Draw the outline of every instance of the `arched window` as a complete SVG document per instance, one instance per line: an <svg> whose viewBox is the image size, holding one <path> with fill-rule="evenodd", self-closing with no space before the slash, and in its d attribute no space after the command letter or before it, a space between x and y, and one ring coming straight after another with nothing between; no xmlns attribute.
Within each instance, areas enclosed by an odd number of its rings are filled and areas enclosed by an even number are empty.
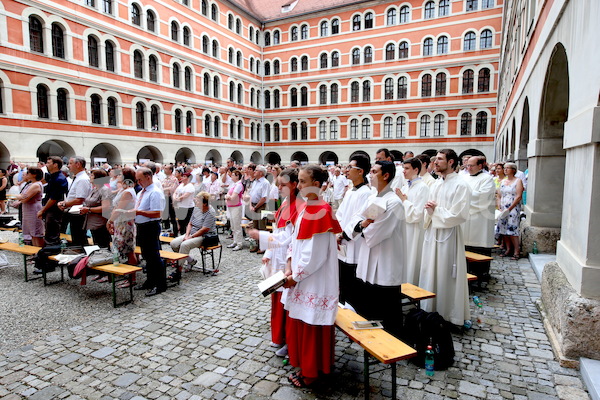
<svg viewBox="0 0 600 400"><path fill-rule="evenodd" d="M136 78L143 79L143 58L142 54L139 50L135 50L134 53L134 77Z"/></svg>
<svg viewBox="0 0 600 400"><path fill-rule="evenodd" d="M373 54L372 47L368 46L369 47L365 47L364 52L364 63L371 63L373 60Z"/></svg>
<svg viewBox="0 0 600 400"><path fill-rule="evenodd" d="M103 12L108 14L112 14L113 13L112 8L113 0L103 0Z"/></svg>
<svg viewBox="0 0 600 400"><path fill-rule="evenodd" d="M251 88L250 95L250 106L252 107L254 106L255 90L254 88Z"/></svg>
<svg viewBox="0 0 600 400"><path fill-rule="evenodd" d="M264 95L264 108L266 109L270 109L271 107L271 93L269 90L265 90Z"/></svg>
<svg viewBox="0 0 600 400"><path fill-rule="evenodd" d="M335 51L331 53L331 67L338 67L339 65L339 58L340 60L339 52Z"/></svg>
<svg viewBox="0 0 600 400"><path fill-rule="evenodd" d="M40 84L36 86L37 95L38 117L41 118L49 118L49 109L48 94L48 90L46 86Z"/></svg>
<svg viewBox="0 0 600 400"><path fill-rule="evenodd" d="M408 23L410 19L410 10L409 6L406 5L400 8L399 17L399 23Z"/></svg>
<svg viewBox="0 0 600 400"><path fill-rule="evenodd" d="M370 137L371 125L371 121L367 118L363 118L361 126L362 126L361 133L362 133L361 138L364 139L369 139Z"/></svg>
<svg viewBox="0 0 600 400"><path fill-rule="evenodd" d="M433 136L443 136L445 132L445 119L443 115L441 114L437 114L434 118L434 125Z"/></svg>
<svg viewBox="0 0 600 400"><path fill-rule="evenodd" d="M219 137L220 135L220 117L216 116L215 115L214 122L214 130L213 128L214 137Z"/></svg>
<svg viewBox="0 0 600 400"><path fill-rule="evenodd" d="M186 133L190 134L192 133L193 125L193 114L191 111L187 111L186 114Z"/></svg>
<svg viewBox="0 0 600 400"><path fill-rule="evenodd" d="M301 125L301 140L308 140L308 126L307 122L302 122Z"/></svg>
<svg viewBox="0 0 600 400"><path fill-rule="evenodd" d="M216 22L218 22L218 10L216 5L214 4L212 4L211 7L211 19Z"/></svg>
<svg viewBox="0 0 600 400"><path fill-rule="evenodd" d="M327 94L328 90L326 85L323 84L319 86L319 103L320 105L324 105L327 104Z"/></svg>
<svg viewBox="0 0 600 400"><path fill-rule="evenodd" d="M188 27L184 27L183 30L183 44L186 46L190 46L191 42L191 32L189 28Z"/></svg>
<svg viewBox="0 0 600 400"><path fill-rule="evenodd" d="M219 58L219 45L217 41L215 40L213 40L212 45L212 56L216 58Z"/></svg>
<svg viewBox="0 0 600 400"><path fill-rule="evenodd" d="M356 48L352 50L352 63L353 65L357 65L360 64L360 49L358 48Z"/></svg>
<svg viewBox="0 0 600 400"><path fill-rule="evenodd" d="M327 53L324 53L320 55L320 68L324 69L328 67L328 57Z"/></svg>
<svg viewBox="0 0 600 400"><path fill-rule="evenodd" d="M486 29L481 33L480 42L480 49L484 49L491 48L492 46L492 40L493 36L491 30L487 29Z"/></svg>
<svg viewBox="0 0 600 400"><path fill-rule="evenodd" d="M141 11L140 7L136 4L132 4L131 13L131 20L132 24L139 26L141 25Z"/></svg>
<svg viewBox="0 0 600 400"><path fill-rule="evenodd" d="M360 87L358 82L355 81L351 83L351 102L357 102L359 101L359 97Z"/></svg>
<svg viewBox="0 0 600 400"><path fill-rule="evenodd" d="M352 29L353 31L357 31L361 29L361 15L356 14L352 19Z"/></svg>
<svg viewBox="0 0 600 400"><path fill-rule="evenodd" d="M156 105L152 105L151 108L151 130L154 131L159 131L160 129L160 124L159 126L160 118L159 120L160 111L159 107Z"/></svg>
<svg viewBox="0 0 600 400"><path fill-rule="evenodd" d="M53 22L52 27L52 48L53 56L60 58L65 58L64 35L63 30L59 24Z"/></svg>
<svg viewBox="0 0 600 400"><path fill-rule="evenodd" d="M436 76L436 85L435 89L436 93L436 96L444 96L446 93L446 74L442 72L443 73L438 73Z"/></svg>
<svg viewBox="0 0 600 400"><path fill-rule="evenodd" d="M57 103L58 119L64 121L68 120L68 115L67 92L66 90L61 88L57 90Z"/></svg>
<svg viewBox="0 0 600 400"><path fill-rule="evenodd" d="M296 122L293 122L291 125L291 132L290 139L294 141L298 140L298 127Z"/></svg>
<svg viewBox="0 0 600 400"><path fill-rule="evenodd" d="M388 60L394 60L395 58L395 45L394 43L390 43L386 45L386 51L385 49L386 54L385 59Z"/></svg>
<svg viewBox="0 0 600 400"><path fill-rule="evenodd" d="M421 117L420 122L420 136L423 137L429 137L430 135L430 127L431 119L429 115L425 115Z"/></svg>
<svg viewBox="0 0 600 400"><path fill-rule="evenodd" d="M474 71L470 69L463 71L463 74L462 93L465 94L473 93L474 83Z"/></svg>
<svg viewBox="0 0 600 400"><path fill-rule="evenodd" d="M472 129L472 114L468 112L461 114L460 136L467 136L471 135Z"/></svg>
<svg viewBox="0 0 600 400"><path fill-rule="evenodd" d="M406 137L406 117L402 116L398 116L396 120L396 138L402 138Z"/></svg>
<svg viewBox="0 0 600 400"><path fill-rule="evenodd" d="M424 11L424 18L427 19L431 19L435 17L435 2L433 1L429 1L425 4Z"/></svg>
<svg viewBox="0 0 600 400"><path fill-rule="evenodd" d="M88 36L88 57L89 65L93 67L98 67L99 65L99 58L98 41L95 37L91 36Z"/></svg>
<svg viewBox="0 0 600 400"><path fill-rule="evenodd" d="M356 119L352 119L350 122L350 139L358 139L358 120Z"/></svg>
<svg viewBox="0 0 600 400"><path fill-rule="evenodd" d="M431 38L426 38L423 43L423 50L422 55L425 56L432 56L433 54L433 39Z"/></svg>
<svg viewBox="0 0 600 400"><path fill-rule="evenodd" d="M228 62L231 64L233 64L234 60L234 52L233 48L229 48L228 51Z"/></svg>
<svg viewBox="0 0 600 400"><path fill-rule="evenodd" d="M291 72L296 72L298 69L298 61L296 57L293 57L290 62L291 66Z"/></svg>
<svg viewBox="0 0 600 400"><path fill-rule="evenodd" d="M233 15L229 14L228 17L228 29L233 30L234 24L234 19Z"/></svg>
<svg viewBox="0 0 600 400"><path fill-rule="evenodd" d="M171 23L171 38L172 40L177 42L179 39L178 40L179 34L179 26L177 22L173 21Z"/></svg>
<svg viewBox="0 0 600 400"><path fill-rule="evenodd" d="M274 89L273 100L273 107L276 108L280 108L280 90L276 89L275 91Z"/></svg>
<svg viewBox="0 0 600 400"><path fill-rule="evenodd" d="M383 138L391 138L392 136L392 118L390 117L386 117L384 120L384 127L383 134Z"/></svg>
<svg viewBox="0 0 600 400"><path fill-rule="evenodd" d="M238 67L242 67L242 55L241 51L237 51L236 56L236 64Z"/></svg>
<svg viewBox="0 0 600 400"><path fill-rule="evenodd" d="M269 32L265 32L263 36L264 38L264 45L266 46L270 46L271 44L271 33Z"/></svg>
<svg viewBox="0 0 600 400"><path fill-rule="evenodd" d="M330 140L337 140L338 138L338 122L335 120L331 120L329 126L330 124Z"/></svg>
<svg viewBox="0 0 600 400"><path fill-rule="evenodd" d="M448 37L446 36L442 36L438 38L437 45L437 53L438 55L443 54L447 54L448 52Z"/></svg>
<svg viewBox="0 0 600 400"><path fill-rule="evenodd" d="M243 102L243 88L242 84L238 84L237 87L237 103L242 104Z"/></svg>
<svg viewBox="0 0 600 400"><path fill-rule="evenodd" d="M204 132L206 136L210 136L211 127L212 123L212 120L210 115L206 115L204 125Z"/></svg>
<svg viewBox="0 0 600 400"><path fill-rule="evenodd" d="M180 68L178 64L173 64L172 77L172 81L173 87L178 88L180 88Z"/></svg>
<svg viewBox="0 0 600 400"><path fill-rule="evenodd" d="M235 100L235 84L234 82L230 82L229 85L229 100L232 102L236 101Z"/></svg>
<svg viewBox="0 0 600 400"><path fill-rule="evenodd" d="M240 119L238 122L237 129L238 135L238 139L243 139L243 123ZM278 129L278 126L277 127Z"/></svg>
<svg viewBox="0 0 600 400"><path fill-rule="evenodd" d="M439 17L448 16L449 14L449 0L440 0L438 8L438 15Z"/></svg>
<svg viewBox="0 0 600 400"><path fill-rule="evenodd" d="M280 140L280 125L277 123L275 123L273 129L273 139L275 142L279 142Z"/></svg>
<svg viewBox="0 0 600 400"><path fill-rule="evenodd" d="M384 83L384 99L389 100L394 99L394 80L391 78L387 78Z"/></svg>
<svg viewBox="0 0 600 400"><path fill-rule="evenodd" d="M426 74L422 76L421 91L421 96L424 97L430 97L432 93L432 77L430 74Z"/></svg>
<svg viewBox="0 0 600 400"><path fill-rule="evenodd" d="M322 21L320 24L320 35L321 37L325 37L328 36L329 26L329 22L327 21Z"/></svg>
<svg viewBox="0 0 600 400"><path fill-rule="evenodd" d="M187 91L192 91L192 70L190 67L186 67L185 69L184 82L184 89Z"/></svg>
<svg viewBox="0 0 600 400"><path fill-rule="evenodd" d="M178 133L182 133L182 113L180 109L176 109L175 112L174 116L175 122L175 132Z"/></svg>
<svg viewBox="0 0 600 400"><path fill-rule="evenodd" d="M108 125L111 126L117 126L117 100L113 97L109 97L107 101L107 105Z"/></svg>
<svg viewBox="0 0 600 400"><path fill-rule="evenodd" d="M307 106L308 104L308 88L306 87L302 87L301 90L301 106Z"/></svg>
<svg viewBox="0 0 600 400"><path fill-rule="evenodd" d="M367 102L371 101L371 88L370 81L366 80L364 80L362 85L363 93L363 102Z"/></svg>
<svg viewBox="0 0 600 400"><path fill-rule="evenodd" d="M326 121L323 121L323 120L319 122L319 140L326 140L327 130L327 125Z"/></svg>
<svg viewBox="0 0 600 400"><path fill-rule="evenodd" d="M486 112L485 111L481 111L477 113L476 120L476 135L483 135L487 134L487 124L488 116Z"/></svg>
<svg viewBox="0 0 600 400"><path fill-rule="evenodd" d="M365 14L365 29L369 29L373 28L373 13L371 12L369 12Z"/></svg>
<svg viewBox="0 0 600 400"><path fill-rule="evenodd" d="M147 11L146 24L147 30L151 32L155 32L155 26L156 18L154 12L150 10Z"/></svg>
<svg viewBox="0 0 600 400"><path fill-rule="evenodd" d="M253 40L254 34L254 29L251 25L249 28L249 33L248 38L251 42Z"/></svg>
<svg viewBox="0 0 600 400"><path fill-rule="evenodd" d="M339 88L337 83L333 83L330 87L330 104L337 104L338 102L338 94Z"/></svg>
<svg viewBox="0 0 600 400"><path fill-rule="evenodd" d="M464 40L464 45L463 47L464 51L468 51L475 50L476 48L476 34L473 32L469 32L465 35Z"/></svg>
<svg viewBox="0 0 600 400"><path fill-rule="evenodd" d="M308 56L302 56L301 61L301 70L303 71L307 71L308 69Z"/></svg>
<svg viewBox="0 0 600 400"><path fill-rule="evenodd" d="M91 122L95 124L101 124L101 99L99 95L95 94L91 95Z"/></svg>
<svg viewBox="0 0 600 400"><path fill-rule="evenodd" d="M220 99L220 78L217 76L215 76L213 80L213 97L218 99L219 97Z"/></svg>
<svg viewBox="0 0 600 400"><path fill-rule="evenodd" d="M280 37L281 35L279 30L277 30L273 32L273 44L276 45L280 44Z"/></svg>
<svg viewBox="0 0 600 400"><path fill-rule="evenodd" d="M406 77L400 77L399 79L398 77L397 90L397 98L400 99L406 99L407 97L408 90L407 79Z"/></svg>
<svg viewBox="0 0 600 400"><path fill-rule="evenodd" d="M298 39L298 27L295 26L291 28L290 39L292 41L297 41Z"/></svg>
<svg viewBox="0 0 600 400"><path fill-rule="evenodd" d="M280 61L278 60L274 60L273 63L273 74L278 75L276 74L280 74Z"/></svg>
<svg viewBox="0 0 600 400"><path fill-rule="evenodd" d="M205 97L210 95L210 77L208 73L204 73L203 80L203 87Z"/></svg>
<svg viewBox="0 0 600 400"><path fill-rule="evenodd" d="M308 39L308 25L304 24L301 27L300 32L301 30L301 40L305 40Z"/></svg>
<svg viewBox="0 0 600 400"><path fill-rule="evenodd" d="M139 129L145 129L145 107L143 103L139 102L137 103L136 104L136 128Z"/></svg>
<svg viewBox="0 0 600 400"><path fill-rule="evenodd" d="M202 51L204 54L208 54L209 52L209 39L207 36L203 36L202 41Z"/></svg>
<svg viewBox="0 0 600 400"><path fill-rule="evenodd" d="M241 34L242 26L241 20L238 17L236 20L236 29L235 29L237 34Z"/></svg>
<svg viewBox="0 0 600 400"><path fill-rule="evenodd" d="M405 41L404 41L399 44L399 51L398 58L400 59L404 59L408 58L409 54L409 47L407 42Z"/></svg>
<svg viewBox="0 0 600 400"><path fill-rule="evenodd" d="M158 63L157 59L154 55L150 55L149 58L149 80L153 82L158 82Z"/></svg>
<svg viewBox="0 0 600 400"><path fill-rule="evenodd" d="M290 92L291 100L291 107L297 107L298 105L298 93L297 88L292 88Z"/></svg>
<svg viewBox="0 0 600 400"><path fill-rule="evenodd" d="M105 60L106 70L114 72L115 70L115 53L114 46L112 42L107 40L105 43Z"/></svg>
<svg viewBox="0 0 600 400"><path fill-rule="evenodd" d="M339 28L340 24L339 19L336 18L331 21L331 28L332 34L339 34L340 30Z"/></svg>
<svg viewBox="0 0 600 400"><path fill-rule="evenodd" d="M392 8L387 11L387 15L386 24L389 26L394 25L396 24L397 14L397 10L394 8Z"/></svg>
<svg viewBox="0 0 600 400"><path fill-rule="evenodd" d="M490 90L490 70L487 68L483 68L479 71L478 78L478 91L479 93L484 92L489 92Z"/></svg>
<svg viewBox="0 0 600 400"><path fill-rule="evenodd" d="M270 142L271 140L271 128L270 124L265 124L265 142Z"/></svg>
<svg viewBox="0 0 600 400"><path fill-rule="evenodd" d="M264 64L264 74L265 76L269 76L271 73L271 63L268 61L267 60Z"/></svg>

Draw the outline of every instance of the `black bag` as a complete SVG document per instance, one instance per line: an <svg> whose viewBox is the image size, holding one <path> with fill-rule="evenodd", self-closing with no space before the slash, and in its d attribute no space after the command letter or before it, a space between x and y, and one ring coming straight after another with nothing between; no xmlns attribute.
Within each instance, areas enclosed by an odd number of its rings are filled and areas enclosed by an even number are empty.
<svg viewBox="0 0 600 400"><path fill-rule="evenodd" d="M425 352L428 345L431 345L434 353L434 370L444 370L453 365L455 352L449 323L435 311L431 313L418 309L412 309L408 313L405 319L403 340L410 346L417 350L417 356L411 359L414 364L422 368L424 367Z"/></svg>
<svg viewBox="0 0 600 400"><path fill-rule="evenodd" d="M220 243L219 240L219 236L215 234L205 234L203 240L201 244L201 247L206 248L218 245Z"/></svg>

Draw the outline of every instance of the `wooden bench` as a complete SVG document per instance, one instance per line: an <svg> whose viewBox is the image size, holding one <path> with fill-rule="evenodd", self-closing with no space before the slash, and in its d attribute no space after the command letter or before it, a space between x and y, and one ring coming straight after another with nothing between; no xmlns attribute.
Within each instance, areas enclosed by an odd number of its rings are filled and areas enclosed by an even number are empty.
<svg viewBox="0 0 600 400"><path fill-rule="evenodd" d="M174 237L166 236L161 236L163 235L159 236L159 241L165 243L170 243L175 239Z"/></svg>
<svg viewBox="0 0 600 400"><path fill-rule="evenodd" d="M199 249L201 254L202 264L202 268L203 274L210 274L214 275L218 273L220 265L222 254L222 244L217 244L217 245L206 247L201 246ZM206 271L206 263L205 259L209 252L211 257L212 263L212 270ZM219 249L219 260L216 268L215 266L214 253L215 249Z"/></svg>
<svg viewBox="0 0 600 400"><path fill-rule="evenodd" d="M408 305L412 304L420 310L420 301L437 297L435 293L428 291L410 283L405 283L401 285L401 294L402 298L408 299L408 302L402 304L402 306Z"/></svg>
<svg viewBox="0 0 600 400"><path fill-rule="evenodd" d="M227 226L227 223L219 220L215 222L217 233L220 233L225 234L225 230Z"/></svg>
<svg viewBox="0 0 600 400"><path fill-rule="evenodd" d="M24 277L25 283L29 280L39 279L43 277L40 277L32 279L28 279L27 262L27 257L30 256L36 255L41 248L36 246L26 245L20 246L16 243L8 242L0 244L0 250L15 252L23 255ZM43 275L44 283L46 283L46 275L44 272Z"/></svg>
<svg viewBox="0 0 600 400"><path fill-rule="evenodd" d="M93 270L102 272L108 274L112 284L112 293L113 307L117 307L123 305L133 302L133 277L135 273L142 270L142 268L126 264L120 264L116 265L110 264L88 267ZM127 280L129 284L130 299L117 304L116 295L116 282Z"/></svg>
<svg viewBox="0 0 600 400"><path fill-rule="evenodd" d="M68 241L67 242L71 243L72 241L72 237L70 234L62 233L60 235L60 239L64 239ZM90 245L94 245L93 238L89 237L88 238L88 244Z"/></svg>
<svg viewBox="0 0 600 400"><path fill-rule="evenodd" d="M468 262L490 262L494 259L492 257L476 253L469 251L465 251L465 255Z"/></svg>
<svg viewBox="0 0 600 400"><path fill-rule="evenodd" d="M364 398L368 399L370 394L369 375L369 366L378 362L391 365L392 399L397 399L396 368L396 362L417 356L417 351L382 329L370 329L358 330L353 328L352 321L365 321L365 319L351 310L338 307L338 311L335 323L335 325L353 341L363 347L364 353L363 373L364 377ZM379 361L373 362L369 362L369 354Z"/></svg>

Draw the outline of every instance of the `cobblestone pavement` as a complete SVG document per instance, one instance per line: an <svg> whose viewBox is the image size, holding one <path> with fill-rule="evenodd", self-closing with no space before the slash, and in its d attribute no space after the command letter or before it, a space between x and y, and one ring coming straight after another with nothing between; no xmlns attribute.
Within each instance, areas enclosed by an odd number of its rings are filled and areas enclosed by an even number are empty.
<svg viewBox="0 0 600 400"><path fill-rule="evenodd" d="M257 292L259 256L246 251L234 252L224 248L220 274L207 277L199 272L186 273L180 285L158 296L145 298L142 292L135 292L135 303L113 310L108 284L89 283L83 287L75 280L44 287L40 281L22 282L22 257L8 254L13 267L0 270L1 353L0 358L0 397L7 399L186 399L362 399L364 395L362 376L362 349L337 332L335 373L312 390L294 389L285 378L293 367L283 365L270 346L268 325L269 301ZM588 399L578 371L560 367L554 357L534 302L540 295L540 286L527 260L514 261L498 259L492 263L492 279L486 289L476 292L485 304L485 323L455 337L456 361L453 367L430 378L420 369L406 362L400 362L397 373L398 399ZM388 399L391 395L390 368L371 374L371 399ZM56 280L58 272L49 275Z"/></svg>

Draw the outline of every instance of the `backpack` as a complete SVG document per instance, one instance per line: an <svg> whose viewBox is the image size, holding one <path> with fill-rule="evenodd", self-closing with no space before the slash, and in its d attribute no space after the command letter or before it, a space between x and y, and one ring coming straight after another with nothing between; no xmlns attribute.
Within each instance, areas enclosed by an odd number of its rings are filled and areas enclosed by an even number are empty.
<svg viewBox="0 0 600 400"><path fill-rule="evenodd" d="M411 309L405 318L403 341L410 346L417 350L418 355L409 361L422 368L424 367L425 352L428 345L432 345L434 356L434 370L444 370L453 365L455 352L450 327L448 322L436 312L428 312L418 309Z"/></svg>

